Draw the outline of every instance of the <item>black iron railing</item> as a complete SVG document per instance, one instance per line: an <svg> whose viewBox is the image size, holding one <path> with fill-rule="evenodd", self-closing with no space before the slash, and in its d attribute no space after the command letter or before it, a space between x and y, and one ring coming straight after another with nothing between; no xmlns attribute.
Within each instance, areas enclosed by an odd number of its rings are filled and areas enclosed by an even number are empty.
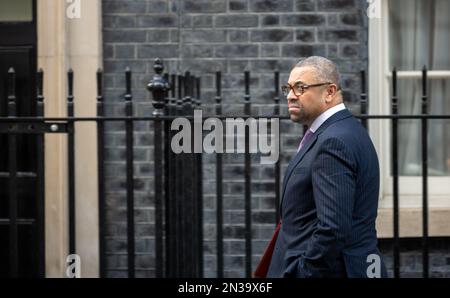
<svg viewBox="0 0 450 298"><path fill-rule="evenodd" d="M154 64L155 75L146 88L153 94L153 115L142 117L133 116L133 100L131 84L131 69L125 70L125 117L111 117L104 114L103 77L101 69L97 73L97 117L75 117L74 112L75 99L73 92L74 72L68 71L67 117L44 117L43 72L37 72L37 117L15 117L15 73L12 68L9 73L8 96L8 117L0 117L0 134L8 134L9 166L9 217L2 222L9 226L10 276L18 276L19 257L18 253L18 227L21 221L17 216L17 199L16 136L22 134L33 134L37 135L38 179L36 194L38 209L35 226L38 239L44 239L44 135L52 133L68 134L68 163L69 253L76 253L75 209L75 123L94 122L97 126L98 155L100 276L105 277L107 272L105 239L106 223L104 152L106 122L125 122L126 146L126 189L128 277L135 277L135 242L133 149L134 145L133 138L134 124L139 121L152 122L154 129L154 181L155 235L155 273L155 277L203 277L203 200L202 153L185 153L175 154L170 148L170 141L175 133L170 129L173 119L184 116L194 128L193 110L201 107L200 79L187 72L183 75L163 75L163 63L158 58ZM424 67L422 74L422 115L398 115L397 74L395 68L392 73L392 115L367 115L368 105L365 72L361 70L361 114L357 116L367 129L368 119L383 119L391 121L391 141L393 186L393 243L394 277L400 277L399 192L398 147L398 120L403 119L421 120L422 150L423 258L423 277L429 276L428 250L428 202L427 141L428 121L432 119L450 119L450 115L428 115L427 71ZM251 115L250 72L246 71L244 75L244 110L242 115L222 115L222 72L216 72L215 83L215 118L275 118L281 120L289 120L288 116L280 116L279 72L274 71L274 109L271 115ZM249 278L255 265L252 261L252 175L249 148L249 127L246 125L245 142L244 174L245 248L245 273ZM222 154L216 154L216 209L217 277L224 277L223 162ZM280 184L280 157L274 165L274 226L279 220ZM36 252L38 259L39 275L44 276L44 243L39 242Z"/></svg>

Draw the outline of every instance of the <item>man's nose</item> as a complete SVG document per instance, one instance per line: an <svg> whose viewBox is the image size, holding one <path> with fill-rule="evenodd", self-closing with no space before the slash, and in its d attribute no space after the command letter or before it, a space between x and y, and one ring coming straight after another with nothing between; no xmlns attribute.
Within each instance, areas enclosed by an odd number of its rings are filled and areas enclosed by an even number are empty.
<svg viewBox="0 0 450 298"><path fill-rule="evenodd" d="M297 101L298 99L298 98L294 93L291 89L287 96L288 103L289 102Z"/></svg>

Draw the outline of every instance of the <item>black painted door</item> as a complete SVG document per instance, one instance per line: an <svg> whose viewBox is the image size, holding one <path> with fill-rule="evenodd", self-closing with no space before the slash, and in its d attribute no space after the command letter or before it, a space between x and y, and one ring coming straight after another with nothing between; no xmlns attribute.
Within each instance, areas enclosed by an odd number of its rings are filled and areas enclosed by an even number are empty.
<svg viewBox="0 0 450 298"><path fill-rule="evenodd" d="M38 187L37 160L44 156L38 156L37 151L36 135L24 134L16 134L17 173L13 176L9 171L10 152L9 147L9 136L3 132L0 136L0 277L33 277L44 276L44 259L43 206L38 205ZM36 94L35 81L37 66L36 0L0 0L0 117L8 117L8 71L14 69L16 76L16 104L17 116L36 116ZM12 192L10 187L11 179L16 181L15 194L17 209L16 228L12 229L10 210L11 203L10 198Z"/></svg>

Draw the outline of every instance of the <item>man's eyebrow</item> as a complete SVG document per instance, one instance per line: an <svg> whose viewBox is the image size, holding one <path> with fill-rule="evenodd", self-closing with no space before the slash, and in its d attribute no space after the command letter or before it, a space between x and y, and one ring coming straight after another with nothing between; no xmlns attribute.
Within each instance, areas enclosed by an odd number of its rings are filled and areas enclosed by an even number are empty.
<svg viewBox="0 0 450 298"><path fill-rule="evenodd" d="M303 81L299 80L295 81L290 85L298 84L297 83L305 84ZM288 83L290 84L289 81Z"/></svg>

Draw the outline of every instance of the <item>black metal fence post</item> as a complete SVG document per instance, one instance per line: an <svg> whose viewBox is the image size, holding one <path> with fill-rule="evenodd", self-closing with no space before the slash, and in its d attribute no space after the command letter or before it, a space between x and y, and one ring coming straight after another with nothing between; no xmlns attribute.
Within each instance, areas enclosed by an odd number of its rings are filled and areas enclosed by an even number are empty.
<svg viewBox="0 0 450 298"><path fill-rule="evenodd" d="M279 211L280 199L280 159L279 157L274 166L275 184L275 190L274 188L275 196L275 225L277 225L280 219L280 209ZM274 73L274 116L280 116L280 105L279 107L280 99L280 87L279 72L277 69ZM281 142L278 138L275 142Z"/></svg>
<svg viewBox="0 0 450 298"><path fill-rule="evenodd" d="M251 167L250 144L249 145L250 137L250 122L247 123L249 124L245 126L245 151L244 160L245 164L244 168L245 176L245 260L246 276L247 278L251 277L252 273L252 225L251 198ZM251 113L250 98L250 71L245 71L244 78L245 89L245 93L244 100L245 98L244 114L249 117Z"/></svg>
<svg viewBox="0 0 450 298"><path fill-rule="evenodd" d="M164 176L163 184L164 190L164 214L165 236L164 242L165 242L164 248L165 260L165 277L172 277L172 255L171 248L173 236L172 219L172 211L173 209L171 197L171 165L172 161L170 143L170 120L164 120L163 123L164 131L163 135L164 149L164 170L163 168ZM169 83L170 89L164 92L164 115L170 115L171 101L169 91L172 90L173 93L173 80ZM163 77L166 82L169 82L169 76L166 72Z"/></svg>
<svg viewBox="0 0 450 298"><path fill-rule="evenodd" d="M216 219L216 243L217 247L216 251L217 265L217 278L223 278L224 271L223 262L223 166L222 153L216 151ZM215 108L215 112L218 117L222 114L222 89L221 72L217 71L215 75L216 93L215 102L216 100ZM223 139L221 140L216 140L216 142L220 142L217 147L223 146Z"/></svg>
<svg viewBox="0 0 450 298"><path fill-rule="evenodd" d="M173 134L170 128L172 121L167 119L164 123L165 131L164 135L165 161L165 179L164 183L165 189L165 212L166 216L165 220L166 240L166 276L171 278L175 277L176 269L176 247L177 243L175 238L176 234L176 212L175 189L172 185L176 185L177 176L175 172L175 156L171 148L171 141ZM171 96L167 99L167 103L165 106L165 114L173 116L176 102L176 75L172 75L170 84L171 90Z"/></svg>
<svg viewBox="0 0 450 298"><path fill-rule="evenodd" d="M98 169L98 192L99 208L98 212L99 216L99 274L101 278L106 277L106 247L105 243L106 227L106 218L105 214L106 210L105 197L105 187L104 164L104 121L97 121L97 147ZM104 115L103 90L103 73L101 69L98 69L96 76L97 84L97 116L100 120Z"/></svg>
<svg viewBox="0 0 450 298"><path fill-rule="evenodd" d="M37 156L37 164L36 168L37 180L37 219L36 228L38 239L45 239L45 149L44 134L41 133L36 136ZM43 91L44 73L42 69L39 69L37 73L37 82L36 117L44 117L44 100ZM45 278L45 241L38 241L37 255L38 257L38 277Z"/></svg>
<svg viewBox="0 0 450 298"><path fill-rule="evenodd" d="M75 141L74 137L75 131L75 121L68 121L68 126L69 130L68 135L68 176L69 200L68 204L69 212L69 254L76 254L76 214L75 191ZM74 117L74 96L73 92L74 78L74 74L72 69L69 69L68 74L68 86L67 109L67 113L68 117Z"/></svg>
<svg viewBox="0 0 450 298"><path fill-rule="evenodd" d="M10 268L10 276L15 279L19 274L18 237L18 204L17 200L18 196L17 182L17 134L10 132L8 135L8 157L9 179L9 230ZM8 72L8 117L17 117L16 96L16 71L11 67Z"/></svg>
<svg viewBox="0 0 450 298"><path fill-rule="evenodd" d="M193 216L192 211L194 208L192 200L192 160L192 153L187 152L181 153L183 161L183 165L182 178L187 186L183 190L182 210L183 218L183 245L184 249L183 251L185 263L182 270L184 278L192 277L190 265L192 265L192 243L194 239L192 239L193 233L192 234ZM191 84L191 75L189 71L186 70L184 78L183 116L188 116L192 115L190 90ZM187 149L192 152L192 145L193 120L189 120L191 131L190 147ZM186 139L182 140L186 142Z"/></svg>
<svg viewBox="0 0 450 298"><path fill-rule="evenodd" d="M204 274L203 273L203 264L204 266L203 257L203 168L202 153L196 153L196 164L197 180L193 182L196 183L197 192L197 196L198 220L198 241L197 245L198 253L198 277L202 278ZM201 107L201 80L198 76L195 81L196 85L196 103L199 110Z"/></svg>
<svg viewBox="0 0 450 298"><path fill-rule="evenodd" d="M128 268L128 278L135 278L135 238L134 215L134 177L133 168L134 164L133 133L133 129L134 125L133 120L129 119L125 121L126 139L126 182L127 186L126 188L127 210L127 246ZM125 73L126 92L124 97L125 101L125 113L127 117L132 117L133 113L132 101L131 86L132 83L131 78L132 72L127 66Z"/></svg>
<svg viewBox="0 0 450 298"><path fill-rule="evenodd" d="M398 119L394 117L392 120L392 133L391 137L392 163L393 189L393 253L394 275L395 279L400 277L400 254L399 231L399 186L398 159ZM392 72L392 115L394 116L398 115L398 108L397 85L397 72L395 67Z"/></svg>
<svg viewBox="0 0 450 298"><path fill-rule="evenodd" d="M422 141L422 203L423 236L422 240L423 260L423 277L428 279L429 273L428 244L428 120L425 116L421 121L422 127L421 133ZM428 110L427 75L427 69L424 65L422 72L422 115L428 115Z"/></svg>
<svg viewBox="0 0 450 298"><path fill-rule="evenodd" d="M155 253L156 275L158 278L163 277L163 212L162 208L163 186L163 166L162 162L163 158L162 121L161 119L155 119L154 126L154 144L155 190ZM155 110L154 110L153 115L157 117L164 116L165 100L165 95L170 88L169 84L161 74L163 73L164 67L160 59L156 59L154 65L155 74L151 82L147 85L147 89L152 92L153 98L152 104Z"/></svg>
<svg viewBox="0 0 450 298"><path fill-rule="evenodd" d="M175 161L176 165L175 174L176 172L175 188L174 193L175 191L176 213L176 243L177 241L176 250L176 277L183 277L183 271L186 265L186 261L184 257L183 234L183 218L184 214L182 208L183 210L183 195L182 190L184 190L185 185L184 180L182 176L183 170L183 157L181 153L175 155ZM183 116L183 105L184 77L179 74L178 77L178 94L176 103L176 111L175 115L179 116Z"/></svg>

